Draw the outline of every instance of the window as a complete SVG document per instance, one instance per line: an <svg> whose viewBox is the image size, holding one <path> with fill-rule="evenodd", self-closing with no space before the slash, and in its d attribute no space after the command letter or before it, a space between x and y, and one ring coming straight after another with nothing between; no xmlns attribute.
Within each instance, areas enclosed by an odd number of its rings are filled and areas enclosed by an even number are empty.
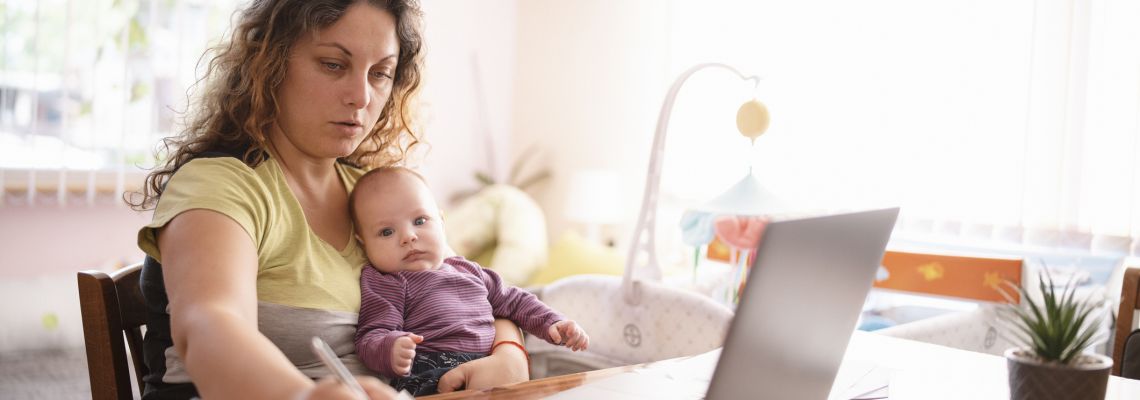
<svg viewBox="0 0 1140 400"><path fill-rule="evenodd" d="M180 0L61 0L7 1L0 3L0 145L0 186L6 190L0 201L36 201L36 192L57 192L58 196L46 196L66 203L70 195L86 196L92 202L92 192L122 193L122 189L141 184L142 169L155 165L154 152L158 139L175 133L187 103L187 90L197 79L196 65L207 46L217 42L228 27L236 1Z"/></svg>
<svg viewBox="0 0 1140 400"><path fill-rule="evenodd" d="M751 151L736 133L732 115L717 118L713 113L731 110L752 95L736 78L709 73L687 85L674 110L666 169L665 191L673 196L694 198L723 190L744 175L751 158L757 175L772 191L821 209L858 208L890 204L903 205L900 233L917 237L927 235L1140 256L1140 46L1140 2L1126 0L1020 1L906 1L704 2L679 0L673 3L670 70L677 73L700 62L724 61L765 77L757 93L772 111L772 126ZM736 176L710 176L709 171L740 170ZM700 91L737 90L742 93L699 95Z"/></svg>

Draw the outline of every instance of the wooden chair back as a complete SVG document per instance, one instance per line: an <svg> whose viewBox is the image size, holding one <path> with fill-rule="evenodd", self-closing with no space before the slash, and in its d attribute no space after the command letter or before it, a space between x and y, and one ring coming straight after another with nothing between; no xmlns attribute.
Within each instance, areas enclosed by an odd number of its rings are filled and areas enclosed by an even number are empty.
<svg viewBox="0 0 1140 400"><path fill-rule="evenodd" d="M1023 260L1015 258L949 255L895 251L888 250L885 254L882 264L888 275L885 279L874 281L874 287L879 288L921 294L943 296L951 298L974 301L1002 303L1007 302L997 289L1005 280L1020 285L1023 277ZM1013 296L1015 303L1020 301L1015 290L1010 289L1006 291Z"/></svg>
<svg viewBox="0 0 1140 400"><path fill-rule="evenodd" d="M134 399L134 389L131 384L130 369L133 365L140 395L143 388L143 377L148 371L142 359L142 331L145 324L145 304L139 285L139 281L142 263L138 263L108 274L98 271L79 271L77 277L91 390L93 400Z"/></svg>
<svg viewBox="0 0 1140 400"><path fill-rule="evenodd" d="M1121 377L1121 372L1126 341L1133 330L1135 312L1140 309L1140 267L1131 267L1125 269L1114 339L1114 346L1112 356L1114 361L1111 374Z"/></svg>

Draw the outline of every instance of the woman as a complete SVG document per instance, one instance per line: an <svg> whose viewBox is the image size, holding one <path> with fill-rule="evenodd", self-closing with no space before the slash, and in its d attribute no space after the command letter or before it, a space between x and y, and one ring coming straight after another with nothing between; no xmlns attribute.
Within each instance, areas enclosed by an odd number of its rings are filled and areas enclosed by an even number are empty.
<svg viewBox="0 0 1140 400"><path fill-rule="evenodd" d="M418 141L408 128L410 102L420 82L421 57L420 12L414 0L254 0L243 13L231 39L210 62L211 84L195 107L190 124L181 137L165 140L171 152L167 164L150 174L139 207L156 206L152 223L139 231L139 246L149 255L141 283L150 309L144 355L149 369L143 398L264 398L281 399L352 398L350 391L329 379L311 380L327 374L307 345L313 335L324 338L354 374L370 374L353 355L353 336L360 299L359 278L365 255L352 237L347 194L365 168L397 164ZM440 391L495 386L527 379L525 354L516 346L498 346L491 356L464 365L440 379ZM508 321L496 321L496 341L522 342L516 327ZM392 393L374 377L361 378L370 398L388 398Z"/></svg>

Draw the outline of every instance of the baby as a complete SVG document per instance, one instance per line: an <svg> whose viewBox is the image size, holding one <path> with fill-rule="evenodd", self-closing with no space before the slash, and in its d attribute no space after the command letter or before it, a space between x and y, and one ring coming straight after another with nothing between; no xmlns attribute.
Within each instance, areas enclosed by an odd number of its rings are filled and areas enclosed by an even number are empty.
<svg viewBox="0 0 1140 400"><path fill-rule="evenodd" d="M503 283L497 274L461 257L445 257L451 252L446 243L442 220L436 203L422 177L407 168L391 167L372 170L359 179L350 197L350 206L357 238L362 244L370 264L361 273L362 298L355 341L359 358L370 368L392 379L394 389L408 391L415 395L434 394L441 375L461 364L487 355L493 350L494 318L509 318L529 333L577 351L587 349L589 338L579 325L546 306L530 293Z"/></svg>

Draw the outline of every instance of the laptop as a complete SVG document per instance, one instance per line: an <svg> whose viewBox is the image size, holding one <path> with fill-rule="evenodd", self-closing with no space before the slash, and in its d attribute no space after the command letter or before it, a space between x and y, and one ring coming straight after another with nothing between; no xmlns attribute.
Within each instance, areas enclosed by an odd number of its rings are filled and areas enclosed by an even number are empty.
<svg viewBox="0 0 1140 400"><path fill-rule="evenodd" d="M670 363L664 362L551 395L552 399L626 398L631 399L759 399L822 400L827 399L854 330L865 298L870 289L897 217L898 208L771 222L766 226L757 254L722 349Z"/></svg>
<svg viewBox="0 0 1140 400"><path fill-rule="evenodd" d="M764 398L769 399L827 399L861 310L883 256L899 210L885 209L793 220L771 222L766 227L744 291L729 330L706 396L710 399Z"/></svg>

